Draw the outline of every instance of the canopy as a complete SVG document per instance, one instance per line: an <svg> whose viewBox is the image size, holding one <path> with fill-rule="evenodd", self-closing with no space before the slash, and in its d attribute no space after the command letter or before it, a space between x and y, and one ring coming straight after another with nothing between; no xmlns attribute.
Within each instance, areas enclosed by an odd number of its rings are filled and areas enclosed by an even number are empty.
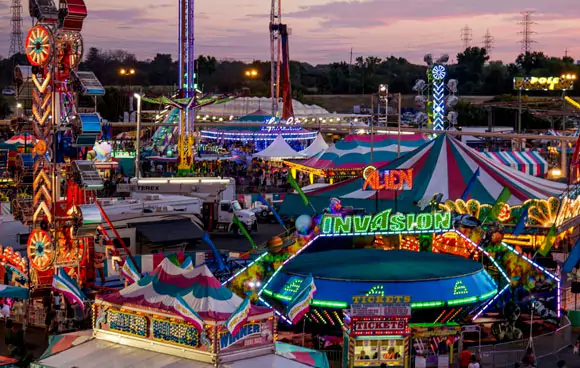
<svg viewBox="0 0 580 368"><path fill-rule="evenodd" d="M24 299L28 299L29 295L29 290L26 288L0 284L0 297L5 298Z"/></svg>
<svg viewBox="0 0 580 368"><path fill-rule="evenodd" d="M294 159L303 157L300 153L296 152L284 139L281 135L278 135L274 141L264 150L253 155L253 157L257 158L261 158L266 160L279 159Z"/></svg>
<svg viewBox="0 0 580 368"><path fill-rule="evenodd" d="M355 168L360 169L372 164L377 167L389 163L397 158L398 142L398 135L350 135L346 137L321 153L302 162L301 165L317 169L322 169L326 170L335 169L351 169ZM419 147L427 141L422 134L400 135L400 151L402 155ZM371 147L372 149L372 161L371 158Z"/></svg>
<svg viewBox="0 0 580 368"><path fill-rule="evenodd" d="M468 196L486 204L493 204L504 187L508 188L512 194L509 204L514 205L520 204L529 199L544 199L554 196L559 196L566 189L566 185L528 175L501 164L480 153L454 138L444 134L389 164L382 167L378 170L407 169L413 168L413 189L406 191L381 190L378 193L372 190L363 190L364 178L356 178L310 192L308 196L338 197L342 199L358 199L375 198L379 200L392 200L397 199L398 204L418 204L427 203L435 193L443 194L443 200L449 199L454 200L461 197L478 168L480 172Z"/></svg>
<svg viewBox="0 0 580 368"><path fill-rule="evenodd" d="M547 174L548 170L548 162L536 151L525 151L521 152L517 151L502 151L500 152L482 152L488 157L495 161L508 166L514 169L533 176L543 176Z"/></svg>
<svg viewBox="0 0 580 368"><path fill-rule="evenodd" d="M177 314L174 308L177 302L177 297L181 296L185 302L205 320L224 321L235 311L242 302L241 298L233 293L219 282L205 265L201 266L189 271L176 265L166 258L157 267L151 274L147 276L116 293L101 296L102 300L117 305L131 305L142 308L155 309ZM255 316L273 313L270 308L251 306L250 316Z"/></svg>
<svg viewBox="0 0 580 368"><path fill-rule="evenodd" d="M24 145L28 145L32 147L36 141L36 137L28 133L20 133L1 143L1 147L15 146Z"/></svg>
<svg viewBox="0 0 580 368"><path fill-rule="evenodd" d="M321 133L318 133L318 134L315 140L305 149L298 153L302 155L309 158L317 155L321 152L327 150L329 147L327 143L325 141Z"/></svg>

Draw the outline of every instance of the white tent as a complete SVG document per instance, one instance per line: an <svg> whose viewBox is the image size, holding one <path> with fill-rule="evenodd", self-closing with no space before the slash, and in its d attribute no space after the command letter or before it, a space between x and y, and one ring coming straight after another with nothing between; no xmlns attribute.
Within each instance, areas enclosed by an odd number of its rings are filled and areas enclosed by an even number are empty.
<svg viewBox="0 0 580 368"><path fill-rule="evenodd" d="M264 150L253 155L253 157L260 158L267 160L299 159L301 158L305 158L304 156L294 150L284 139L281 135L278 135L274 141L266 148Z"/></svg>
<svg viewBox="0 0 580 368"><path fill-rule="evenodd" d="M304 156L304 157L308 158L312 157L329 148L328 144L325 141L321 133L319 133L314 141L308 147L303 150L299 152L299 154Z"/></svg>

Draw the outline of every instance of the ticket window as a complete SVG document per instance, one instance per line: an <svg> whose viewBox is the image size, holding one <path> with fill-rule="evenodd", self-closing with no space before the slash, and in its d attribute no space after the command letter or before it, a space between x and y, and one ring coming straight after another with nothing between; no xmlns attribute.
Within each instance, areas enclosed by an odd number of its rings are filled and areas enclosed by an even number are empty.
<svg viewBox="0 0 580 368"><path fill-rule="evenodd" d="M380 365L384 363L390 367L404 367L404 339L395 339L383 340L379 339L375 340L368 339L360 340L361 339L355 341L355 346L354 367L380 367Z"/></svg>

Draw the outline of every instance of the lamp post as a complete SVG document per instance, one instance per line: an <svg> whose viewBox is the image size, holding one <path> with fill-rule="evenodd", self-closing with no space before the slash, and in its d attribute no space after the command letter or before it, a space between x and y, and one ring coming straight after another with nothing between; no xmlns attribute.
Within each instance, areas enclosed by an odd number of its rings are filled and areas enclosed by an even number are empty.
<svg viewBox="0 0 580 368"><path fill-rule="evenodd" d="M142 95L136 93L133 95L137 100L137 105L136 138L136 142L135 173L135 177L138 183L140 176L140 149L141 119L141 115Z"/></svg>

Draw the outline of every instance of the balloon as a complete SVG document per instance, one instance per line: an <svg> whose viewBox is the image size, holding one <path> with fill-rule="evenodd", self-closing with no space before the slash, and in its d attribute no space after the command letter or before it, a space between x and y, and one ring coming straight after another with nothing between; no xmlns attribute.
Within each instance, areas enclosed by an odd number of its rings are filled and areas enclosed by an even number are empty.
<svg viewBox="0 0 580 368"><path fill-rule="evenodd" d="M296 229L299 234L304 235L308 234L312 226L312 220L311 216L305 214L300 216L296 219L295 224Z"/></svg>

